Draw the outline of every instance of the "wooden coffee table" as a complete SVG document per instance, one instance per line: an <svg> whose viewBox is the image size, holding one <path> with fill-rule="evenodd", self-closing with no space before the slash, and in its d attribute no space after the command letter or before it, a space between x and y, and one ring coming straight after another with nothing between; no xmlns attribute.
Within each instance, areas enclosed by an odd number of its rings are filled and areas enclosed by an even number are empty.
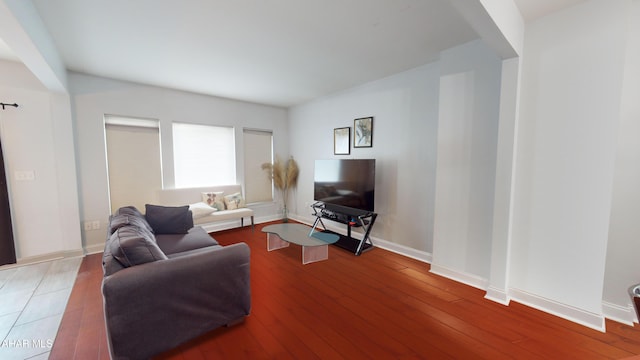
<svg viewBox="0 0 640 360"><path fill-rule="evenodd" d="M270 251L287 247L292 243L302 246L302 263L307 264L328 259L328 245L338 241L339 235L330 233L320 232L306 225L294 223L284 223L265 226L261 231L267 233L267 250Z"/></svg>

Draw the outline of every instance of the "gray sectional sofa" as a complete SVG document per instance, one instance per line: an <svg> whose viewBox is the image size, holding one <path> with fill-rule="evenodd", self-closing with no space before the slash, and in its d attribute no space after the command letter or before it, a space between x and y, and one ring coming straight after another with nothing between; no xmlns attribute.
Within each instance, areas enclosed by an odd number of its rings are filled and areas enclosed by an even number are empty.
<svg viewBox="0 0 640 360"><path fill-rule="evenodd" d="M222 247L199 226L194 227L192 216L187 207L166 207L147 205L145 215L133 207L125 207L118 210L111 218L103 259L104 276L102 286L106 327L110 353L113 359L147 359L154 355L173 348L218 327L237 323L250 313L251 304L249 247L244 242Z"/></svg>

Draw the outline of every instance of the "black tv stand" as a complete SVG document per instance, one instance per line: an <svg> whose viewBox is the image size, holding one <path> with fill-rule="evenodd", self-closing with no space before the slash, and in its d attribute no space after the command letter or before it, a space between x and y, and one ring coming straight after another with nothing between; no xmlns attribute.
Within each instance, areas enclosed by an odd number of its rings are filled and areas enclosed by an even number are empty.
<svg viewBox="0 0 640 360"><path fill-rule="evenodd" d="M341 237L334 245L340 247L358 255L367 250L371 249L373 245L370 238L370 233L373 225L377 217L377 213L363 211L361 210L343 207L331 207L327 208L326 204L322 202L317 202L311 205L314 211L313 215L316 219L313 225L314 229L321 223L324 232L329 232L337 234ZM345 236L326 229L322 219L326 219L347 225L347 235ZM351 237L351 227L362 227L365 231L362 240L355 239Z"/></svg>

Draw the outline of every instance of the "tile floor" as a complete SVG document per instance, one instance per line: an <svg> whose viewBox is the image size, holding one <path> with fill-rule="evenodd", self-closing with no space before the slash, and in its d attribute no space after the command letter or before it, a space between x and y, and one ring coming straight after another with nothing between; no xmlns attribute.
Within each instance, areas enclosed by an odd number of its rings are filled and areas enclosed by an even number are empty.
<svg viewBox="0 0 640 360"><path fill-rule="evenodd" d="M47 359L54 341L82 259L78 258L63 259L0 270L0 359L7 360L12 359Z"/></svg>

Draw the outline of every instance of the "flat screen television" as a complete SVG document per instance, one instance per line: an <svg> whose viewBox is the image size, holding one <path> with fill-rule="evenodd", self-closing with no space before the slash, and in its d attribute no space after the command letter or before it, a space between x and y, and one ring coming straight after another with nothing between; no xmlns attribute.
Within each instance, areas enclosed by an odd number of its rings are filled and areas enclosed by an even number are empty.
<svg viewBox="0 0 640 360"><path fill-rule="evenodd" d="M319 201L324 203L326 208L332 210L339 210L343 207L370 212L374 212L375 176L375 159L331 159L327 160L315 160L314 185L314 200Z"/></svg>

